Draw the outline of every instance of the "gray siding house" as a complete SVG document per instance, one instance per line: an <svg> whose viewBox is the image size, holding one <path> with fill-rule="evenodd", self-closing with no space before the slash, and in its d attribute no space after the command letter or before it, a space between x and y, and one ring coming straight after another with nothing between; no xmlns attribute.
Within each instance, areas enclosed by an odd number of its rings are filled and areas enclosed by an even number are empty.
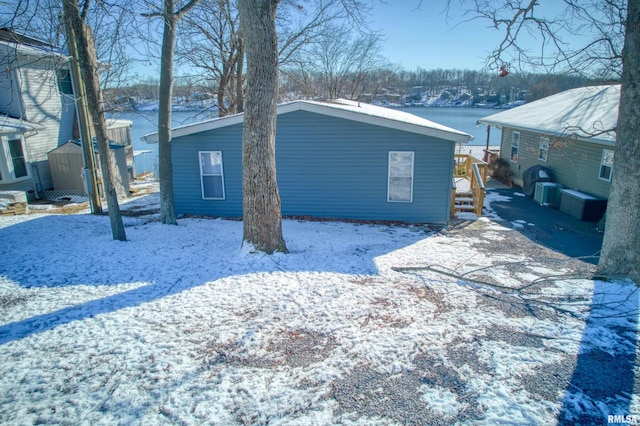
<svg viewBox="0 0 640 426"><path fill-rule="evenodd" d="M73 130L77 119L69 65L69 57L63 54L56 48L40 41L18 34L6 29L0 29L0 80L0 190L24 190L30 198L41 198L44 192L53 188L63 190L68 188L55 188L48 157L48 153L78 137ZM127 159L127 166L131 168L129 177L133 177L133 155L130 132L131 120L107 120L108 134L111 142L123 146ZM122 192L128 194L128 187Z"/></svg>
<svg viewBox="0 0 640 426"><path fill-rule="evenodd" d="M620 91L620 85L605 85L573 89L506 111L483 118L478 122L502 129L500 156L509 163L513 178L513 183L523 186L523 172L533 166L538 165L545 167L550 171L554 181L567 188L605 199L609 196L613 162Z"/></svg>
<svg viewBox="0 0 640 426"><path fill-rule="evenodd" d="M72 138L75 109L68 70L68 58L42 42L19 35L3 28L0 32L0 67L3 71L0 75L0 109L2 141L0 145L0 190L22 190L28 192L31 197L38 196L38 192L51 188L52 182L47 156L48 152ZM13 132L9 120L17 120L24 123L29 131Z"/></svg>
<svg viewBox="0 0 640 426"><path fill-rule="evenodd" d="M467 143L472 137L465 133L440 125L405 112L344 100L333 100L328 102L296 101L279 105L276 136L276 157L277 177L284 216L307 216L321 218L400 221L418 223L443 223L450 219L454 154L456 143ZM242 136L243 114L230 116L172 129L172 152L176 211L181 214L242 217ZM157 142L157 134L151 134L144 137L149 142Z"/></svg>

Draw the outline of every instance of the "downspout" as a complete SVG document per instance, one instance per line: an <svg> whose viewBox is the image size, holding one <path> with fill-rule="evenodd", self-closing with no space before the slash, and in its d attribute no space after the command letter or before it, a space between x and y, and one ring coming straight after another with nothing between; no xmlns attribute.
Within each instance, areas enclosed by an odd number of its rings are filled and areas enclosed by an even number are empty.
<svg viewBox="0 0 640 426"><path fill-rule="evenodd" d="M42 190L42 186L41 179L37 165L32 162L29 164L31 165L32 177L32 181L34 193L35 198L38 199L40 198L39 191L39 187L41 191ZM36 173L37 175L37 183L36 180ZM35 169L35 174L34 172Z"/></svg>
<svg viewBox="0 0 640 426"><path fill-rule="evenodd" d="M490 129L491 127L488 123L487 126L487 130L486 145L483 158L483 161L488 163L489 154L490 138Z"/></svg>
<svg viewBox="0 0 640 426"><path fill-rule="evenodd" d="M31 170L31 177L33 190L34 192L34 196L36 199L40 199L38 187L42 190L42 185L38 167L30 160L29 162L29 166ZM30 159L32 156L30 151L29 153L29 146L27 143L26 138L38 134L38 130L33 130L29 132L22 133L23 140ZM37 183L36 180L36 172L37 174Z"/></svg>

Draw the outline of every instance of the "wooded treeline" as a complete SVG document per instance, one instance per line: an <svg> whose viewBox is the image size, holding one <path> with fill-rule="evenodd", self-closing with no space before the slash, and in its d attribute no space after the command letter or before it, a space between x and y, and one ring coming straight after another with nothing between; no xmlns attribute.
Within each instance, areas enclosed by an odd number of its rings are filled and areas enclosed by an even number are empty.
<svg viewBox="0 0 640 426"><path fill-rule="evenodd" d="M326 77L319 73L305 76L299 71L290 68L282 72L280 83L280 102L298 99L326 99L332 97L339 97L367 102L377 101L381 102L402 103L418 102L427 97L471 95L474 103L494 103L498 105L516 100L533 101L572 88L596 84L608 83L613 80L587 78L579 75L547 74L513 74L506 78L501 78L493 72L455 69L412 70L380 68L369 73L366 78L360 78L360 90L351 90L356 86L350 82L357 78L347 79L341 91L330 94L323 84ZM141 102L158 99L159 87L159 80L151 77L143 77L139 82L126 86L106 89L105 93L112 109L119 110L135 109ZM199 76L177 76L175 80L174 93L175 100L181 104L190 104L204 101L206 105L217 104L221 101L217 93L219 82L207 80ZM233 104L233 99L225 99L226 105Z"/></svg>

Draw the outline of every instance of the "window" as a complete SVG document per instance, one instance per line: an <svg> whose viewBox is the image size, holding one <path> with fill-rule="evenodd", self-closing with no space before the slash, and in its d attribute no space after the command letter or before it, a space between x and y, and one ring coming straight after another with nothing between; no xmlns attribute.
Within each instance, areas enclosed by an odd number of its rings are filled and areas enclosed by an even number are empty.
<svg viewBox="0 0 640 426"><path fill-rule="evenodd" d="M614 155L614 151L605 149L602 152L599 174L599 178L606 181L611 181Z"/></svg>
<svg viewBox="0 0 640 426"><path fill-rule="evenodd" d="M414 152L406 151L389 151L388 174L388 202L412 202L413 182L414 156Z"/></svg>
<svg viewBox="0 0 640 426"><path fill-rule="evenodd" d="M61 94L73 95L73 90L71 77L70 70L66 69L57 69L58 85L58 89Z"/></svg>
<svg viewBox="0 0 640 426"><path fill-rule="evenodd" d="M221 151L209 151L205 152L199 152L202 196L203 199L218 200L224 200L225 196L224 189L224 184L222 160L222 155Z"/></svg>
<svg viewBox="0 0 640 426"><path fill-rule="evenodd" d="M3 137L0 146L0 181L6 182L10 182L30 177L29 176L27 165L27 160L25 154L25 148L22 136L16 135L7 137Z"/></svg>
<svg viewBox="0 0 640 426"><path fill-rule="evenodd" d="M541 137L540 139L539 146L539 152L538 159L546 162L548 158L549 148L549 138L545 137Z"/></svg>
<svg viewBox="0 0 640 426"><path fill-rule="evenodd" d="M511 161L516 162L518 161L519 146L520 140L520 133L518 132L513 132L512 134L511 151L511 158L510 156Z"/></svg>

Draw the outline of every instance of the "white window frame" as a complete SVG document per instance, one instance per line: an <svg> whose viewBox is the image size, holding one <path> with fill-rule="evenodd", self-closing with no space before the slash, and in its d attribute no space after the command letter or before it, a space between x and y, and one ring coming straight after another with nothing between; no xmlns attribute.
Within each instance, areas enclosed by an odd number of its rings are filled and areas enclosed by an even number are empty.
<svg viewBox="0 0 640 426"><path fill-rule="evenodd" d="M414 169L415 161L415 151L388 151L388 172L387 195L387 202L398 203L411 203L413 200ZM404 176L391 176L391 165L392 161L391 159L393 154L411 154L411 170L410 175ZM409 200L392 200L390 196L391 196L391 182L392 178L411 178L410 191L410 195Z"/></svg>
<svg viewBox="0 0 640 426"><path fill-rule="evenodd" d="M542 136L541 138L540 136L539 149L538 160L546 162L548 161L549 150L550 144L550 139L547 137Z"/></svg>
<svg viewBox="0 0 640 426"><path fill-rule="evenodd" d="M598 174L599 179L604 181L611 182L613 171L613 165L614 151L609 149L602 149L601 160L599 170L599 176ZM603 167L609 167L609 174L608 178L603 177ZM611 162L610 166L605 164L605 159L608 155L606 154L610 154Z"/></svg>
<svg viewBox="0 0 640 426"><path fill-rule="evenodd" d="M201 194L203 200L225 200L226 195L225 193L224 170L223 164L224 162L222 154L222 151L198 151L198 162L200 170ZM222 197L205 197L204 182L204 176L221 176L222 192ZM220 174L213 174L209 173L205 174L202 167L202 154L220 154Z"/></svg>
<svg viewBox="0 0 640 426"><path fill-rule="evenodd" d="M510 157L510 161L516 163L518 162L519 152L519 147L521 139L521 135L520 132L515 131L512 133L511 148ZM515 157L514 154L514 147L515 149Z"/></svg>
<svg viewBox="0 0 640 426"><path fill-rule="evenodd" d="M31 179L31 176L28 157L24 135L20 134L11 134L9 135L5 135L0 138L0 183L10 183L19 182ZM20 140L22 151L22 157L27 175L17 178L15 176L15 171L13 162L10 151L9 142L13 140Z"/></svg>

